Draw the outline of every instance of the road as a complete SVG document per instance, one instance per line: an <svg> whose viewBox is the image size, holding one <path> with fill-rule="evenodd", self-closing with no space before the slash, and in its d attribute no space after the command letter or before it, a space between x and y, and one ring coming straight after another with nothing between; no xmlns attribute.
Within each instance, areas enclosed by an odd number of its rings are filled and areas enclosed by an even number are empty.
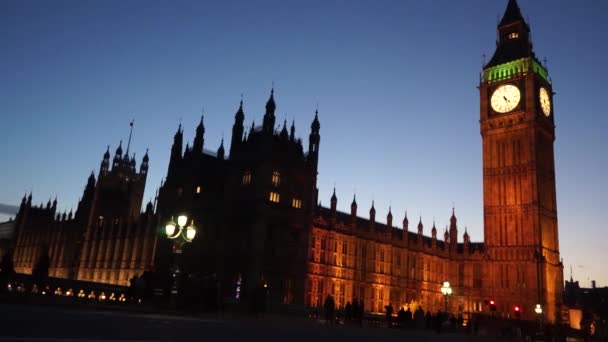
<svg viewBox="0 0 608 342"><path fill-rule="evenodd" d="M137 342L166 341L242 341L246 339L254 341L269 341L282 340L291 342L302 341L313 342L344 340L349 342L378 340L387 341L401 341L405 339L419 341L486 341L480 337L460 335L438 334L431 332L406 332L395 329L321 325L313 320L272 316L260 318L200 318L141 313L98 311L87 309L64 308L27 305L0 304L0 341L70 342L75 341Z"/></svg>

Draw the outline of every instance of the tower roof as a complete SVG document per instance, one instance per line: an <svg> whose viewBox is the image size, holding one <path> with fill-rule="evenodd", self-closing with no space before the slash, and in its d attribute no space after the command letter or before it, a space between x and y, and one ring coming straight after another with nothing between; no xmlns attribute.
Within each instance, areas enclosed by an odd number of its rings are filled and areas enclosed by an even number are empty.
<svg viewBox="0 0 608 342"><path fill-rule="evenodd" d="M530 37L530 30L522 15L516 0L509 0L508 4L502 19L498 25L499 34L496 49L491 59L485 68L496 66L523 58L531 57L535 58Z"/></svg>
<svg viewBox="0 0 608 342"><path fill-rule="evenodd" d="M524 19L521 13L521 11L516 0L509 0L508 4L502 19L499 24L499 28L501 26L507 25L518 21L524 21Z"/></svg>

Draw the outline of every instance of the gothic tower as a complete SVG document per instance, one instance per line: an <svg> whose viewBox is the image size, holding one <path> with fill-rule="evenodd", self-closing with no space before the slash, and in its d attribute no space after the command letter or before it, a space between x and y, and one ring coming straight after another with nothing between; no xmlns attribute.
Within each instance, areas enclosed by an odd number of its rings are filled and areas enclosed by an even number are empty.
<svg viewBox="0 0 608 342"><path fill-rule="evenodd" d="M495 52L490 61L484 65L480 86L480 124L483 154L484 232L487 255L491 261L489 271L491 296L495 297L501 311L508 315L516 305L522 309L523 317L533 318L535 304L541 304L550 323L555 321L562 301L563 283L562 265L559 256L554 155L555 126L554 121L552 83L546 66L538 60L533 51L529 25L524 20L516 0L510 0L505 13L498 26L498 38Z"/></svg>

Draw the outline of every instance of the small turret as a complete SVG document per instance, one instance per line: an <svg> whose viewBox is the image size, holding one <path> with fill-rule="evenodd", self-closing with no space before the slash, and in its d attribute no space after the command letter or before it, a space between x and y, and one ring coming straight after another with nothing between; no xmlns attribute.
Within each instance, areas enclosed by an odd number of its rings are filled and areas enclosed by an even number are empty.
<svg viewBox="0 0 608 342"><path fill-rule="evenodd" d="M194 138L192 151L195 155L199 155L202 154L203 150L204 142L204 137L205 129L203 120L205 115L201 114L201 118L196 130L195 138Z"/></svg>
<svg viewBox="0 0 608 342"><path fill-rule="evenodd" d="M444 234L444 241L447 245L450 242L449 239L448 227L446 225L446 228Z"/></svg>
<svg viewBox="0 0 608 342"><path fill-rule="evenodd" d="M113 160L113 164L112 168L117 168L120 163L120 162L122 159L122 140L121 140L117 149L116 150L115 155Z"/></svg>
<svg viewBox="0 0 608 342"><path fill-rule="evenodd" d="M320 129L320 125L318 117L318 110L315 111L315 116L311 125L311 132L309 136L309 142L308 159L314 164L315 170L318 163L318 156L320 140L320 135L319 133Z"/></svg>
<svg viewBox="0 0 608 342"><path fill-rule="evenodd" d="M458 236L457 224L457 220L455 216L455 208L453 207L452 215L450 219L450 226L449 230L450 238L450 242L451 248L455 250L456 248L457 243L458 239L457 234Z"/></svg>
<svg viewBox="0 0 608 342"><path fill-rule="evenodd" d="M289 137L288 134L286 126L286 120L285 118L283 127L280 133L280 137L283 141L287 141Z"/></svg>
<svg viewBox="0 0 608 342"><path fill-rule="evenodd" d="M353 200L351 204L351 216L352 218L356 218L357 214L357 210L356 195L354 195L353 198Z"/></svg>
<svg viewBox="0 0 608 342"><path fill-rule="evenodd" d="M235 118L232 130L232 135L230 149L230 158L232 159L237 152L243 140L244 130L244 117L243 104L243 100L241 99L238 110L235 115Z"/></svg>
<svg viewBox="0 0 608 342"><path fill-rule="evenodd" d="M110 146L108 144L106 152L104 153L102 161L100 167L100 174L103 173L107 173L109 170L109 164L110 154L109 150Z"/></svg>
<svg viewBox="0 0 608 342"><path fill-rule="evenodd" d="M391 206L389 206L389 210L387 216L387 227L390 229L388 230L392 229L393 225L393 216L391 210Z"/></svg>
<svg viewBox="0 0 608 342"><path fill-rule="evenodd" d="M421 215L419 221L417 228L418 234L419 235L423 235L423 225L421 219Z"/></svg>
<svg viewBox="0 0 608 342"><path fill-rule="evenodd" d="M220 160L224 160L225 156L224 143L223 145L224 141L223 138L222 138L220 146L218 149L217 154L217 158Z"/></svg>
<svg viewBox="0 0 608 342"><path fill-rule="evenodd" d="M335 213L337 209L337 199L335 191L335 186L333 192L331 199L330 200L330 207L332 212Z"/></svg>
<svg viewBox="0 0 608 342"><path fill-rule="evenodd" d="M464 251L465 253L469 253L470 243L469 234L468 234L466 226L465 227L465 231L463 236L464 246Z"/></svg>
<svg viewBox="0 0 608 342"><path fill-rule="evenodd" d="M290 141L293 142L295 141L295 120L293 120L292 123L290 130Z"/></svg>
<svg viewBox="0 0 608 342"><path fill-rule="evenodd" d="M273 133L275 124L275 114L276 105L274 99L274 88L272 88L270 96L266 104L266 110L265 114L263 118L263 130L268 133Z"/></svg>
<svg viewBox="0 0 608 342"><path fill-rule="evenodd" d="M374 201L372 201L372 205L369 212L370 222L372 224L376 223L375 222L375 218L376 212L374 205Z"/></svg>
<svg viewBox="0 0 608 342"><path fill-rule="evenodd" d="M147 174L148 170L149 157L148 154L148 149L146 149L146 152L142 160L142 162L140 168L140 174L145 175Z"/></svg>

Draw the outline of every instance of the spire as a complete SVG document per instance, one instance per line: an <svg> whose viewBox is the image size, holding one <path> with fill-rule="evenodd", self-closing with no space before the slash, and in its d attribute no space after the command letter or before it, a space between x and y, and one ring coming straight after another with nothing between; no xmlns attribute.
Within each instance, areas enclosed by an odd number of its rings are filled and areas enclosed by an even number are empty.
<svg viewBox="0 0 608 342"><path fill-rule="evenodd" d="M232 130L232 133L230 149L230 157L232 158L238 151L240 146L244 139L244 118L243 103L242 94L240 99L239 107L235 115L235 118Z"/></svg>
<svg viewBox="0 0 608 342"><path fill-rule="evenodd" d="M147 174L148 168L149 158L148 154L148 150L147 148L141 164L140 167L140 174Z"/></svg>
<svg viewBox="0 0 608 342"><path fill-rule="evenodd" d="M404 216L404 218L402 222L403 226L403 230L405 231L407 230L409 225L409 221L407 217L407 211L406 209Z"/></svg>
<svg viewBox="0 0 608 342"><path fill-rule="evenodd" d="M199 123L196 129L195 137L193 143L193 149L192 149L195 154L202 154L203 150L204 140L205 127L204 126L204 111L202 111L201 114L201 118Z"/></svg>
<svg viewBox="0 0 608 342"><path fill-rule="evenodd" d="M217 154L218 159L223 160L224 160L225 155L224 144L224 139L222 138L220 146L218 149Z"/></svg>
<svg viewBox="0 0 608 342"><path fill-rule="evenodd" d="M115 155L115 159L120 159L122 156L123 151L122 148L122 141L121 139L118 148L116 150Z"/></svg>
<svg viewBox="0 0 608 342"><path fill-rule="evenodd" d="M496 51L489 62L484 68L487 68L496 66L523 58L536 58L532 50L532 44L530 38L530 30L522 15L516 0L509 0L508 4L502 19L498 25L498 39Z"/></svg>
<svg viewBox="0 0 608 342"><path fill-rule="evenodd" d="M134 122L134 118L130 123L130 130L126 152L125 154L128 156L129 154L130 143L131 141L133 129Z"/></svg>
<svg viewBox="0 0 608 342"><path fill-rule="evenodd" d="M502 19L499 24L499 26L503 26L511 24L518 21L524 21L524 19L521 13L520 9L516 0L509 0L508 4Z"/></svg>
<svg viewBox="0 0 608 342"><path fill-rule="evenodd" d="M263 127L264 131L271 133L273 133L274 129L275 121L275 117L274 113L276 108L276 105L274 99L274 86L271 90L271 93L269 98L266 104L266 111L263 120Z"/></svg>
<svg viewBox="0 0 608 342"><path fill-rule="evenodd" d="M392 223L393 217L391 209L391 206L389 206L389 210L387 216L387 226L390 228L392 228Z"/></svg>
<svg viewBox="0 0 608 342"><path fill-rule="evenodd" d="M286 140L288 139L288 134L286 124L286 118L284 121L284 124L280 134L281 139Z"/></svg>
<svg viewBox="0 0 608 342"><path fill-rule="evenodd" d="M182 155L183 137L183 131L181 125L181 121L176 132L174 136L174 140L171 151L171 158L170 156L171 161L178 159L181 159Z"/></svg>
<svg viewBox="0 0 608 342"><path fill-rule="evenodd" d="M292 124L290 130L290 141L293 142L295 141L295 118L292 122Z"/></svg>
<svg viewBox="0 0 608 342"><path fill-rule="evenodd" d="M315 110L315 116L311 125L311 130L318 133L318 132L320 129L320 123L318 117L318 110L319 109Z"/></svg>
<svg viewBox="0 0 608 342"><path fill-rule="evenodd" d="M351 204L351 216L355 217L357 214L357 209L356 196L354 193L353 198L353 200Z"/></svg>
<svg viewBox="0 0 608 342"><path fill-rule="evenodd" d="M337 197L335 191L335 185L334 188L332 196L330 200L330 203L332 212L335 212L337 208Z"/></svg>
<svg viewBox="0 0 608 342"><path fill-rule="evenodd" d="M465 243L469 243L470 240L469 235L467 231L467 227L465 225L465 231L463 236L463 240Z"/></svg>
<svg viewBox="0 0 608 342"><path fill-rule="evenodd" d="M418 230L418 234L421 235L423 234L423 225L421 219L421 215L419 221L417 228Z"/></svg>
<svg viewBox="0 0 608 342"><path fill-rule="evenodd" d="M371 206L369 214L370 216L370 220L371 222L375 222L375 217L376 211L374 205L374 199L372 202L372 206Z"/></svg>
<svg viewBox="0 0 608 342"><path fill-rule="evenodd" d="M313 164L316 170L318 159L318 155L320 140L319 129L320 131L320 124L318 118L318 110L315 111L315 116L311 125L311 132L309 136L309 144L308 155L309 161Z"/></svg>
<svg viewBox="0 0 608 342"><path fill-rule="evenodd" d="M109 160L110 156L110 152L109 151L110 145L107 145L107 149L105 153L104 154L103 159L105 160Z"/></svg>

